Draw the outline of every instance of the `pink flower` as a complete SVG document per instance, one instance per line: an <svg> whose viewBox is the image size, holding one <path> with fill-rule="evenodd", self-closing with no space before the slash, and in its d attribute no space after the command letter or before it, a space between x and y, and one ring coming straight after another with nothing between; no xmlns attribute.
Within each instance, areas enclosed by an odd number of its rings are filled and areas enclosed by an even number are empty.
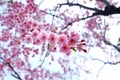
<svg viewBox="0 0 120 80"><path fill-rule="evenodd" d="M9 40L11 36L11 34L9 30L5 29L2 30L2 35L0 36L0 40L2 41L6 41L5 42Z"/></svg>
<svg viewBox="0 0 120 80"><path fill-rule="evenodd" d="M60 48L60 52L62 52L66 54L66 55L70 55L71 49L70 51L70 46L66 44L63 44Z"/></svg>
<svg viewBox="0 0 120 80"><path fill-rule="evenodd" d="M66 44L67 42L67 36L62 34L58 37L58 42L61 46L61 44Z"/></svg>
<svg viewBox="0 0 120 80"><path fill-rule="evenodd" d="M1 72L4 68L4 64L1 63L0 66L0 67Z"/></svg>
<svg viewBox="0 0 120 80"><path fill-rule="evenodd" d="M38 38L37 38L33 40L33 44L36 45L40 45L41 44L41 40Z"/></svg>
<svg viewBox="0 0 120 80"><path fill-rule="evenodd" d="M39 37L39 31L38 30L34 30L32 33L32 37L35 38Z"/></svg>
<svg viewBox="0 0 120 80"><path fill-rule="evenodd" d="M48 38L49 43L51 44L55 44L57 40L57 37L55 33L51 32Z"/></svg>
<svg viewBox="0 0 120 80"><path fill-rule="evenodd" d="M80 41L82 43L77 44L77 47L78 51L82 51L86 53L87 53L87 50L83 48L86 44L84 39Z"/></svg>
<svg viewBox="0 0 120 80"><path fill-rule="evenodd" d="M70 37L72 38L69 38L68 44L71 46L74 46L77 42L74 38Z"/></svg>
<svg viewBox="0 0 120 80"><path fill-rule="evenodd" d="M88 29L92 31L97 25L96 19L91 19L86 22L87 26Z"/></svg>
<svg viewBox="0 0 120 80"><path fill-rule="evenodd" d="M35 21L32 23L33 27L37 27L38 26L38 22L36 21Z"/></svg>
<svg viewBox="0 0 120 80"><path fill-rule="evenodd" d="M23 28L19 28L18 32L22 35L25 35L27 33L26 29L22 27Z"/></svg>
<svg viewBox="0 0 120 80"><path fill-rule="evenodd" d="M0 0L0 5L4 4L3 3L3 0Z"/></svg>
<svg viewBox="0 0 120 80"><path fill-rule="evenodd" d="M27 31L28 29L28 31L32 29L32 26L31 25L26 25L25 27Z"/></svg>
<svg viewBox="0 0 120 80"><path fill-rule="evenodd" d="M26 3L31 3L32 2L33 4L34 0L25 0L28 2Z"/></svg>
<svg viewBox="0 0 120 80"><path fill-rule="evenodd" d="M42 31L40 35L40 38L42 42L45 42L47 38L47 33L44 31Z"/></svg>
<svg viewBox="0 0 120 80"><path fill-rule="evenodd" d="M11 37L10 45L12 46L16 46L21 44L21 39L18 37Z"/></svg>
<svg viewBox="0 0 120 80"><path fill-rule="evenodd" d="M106 6L99 0L97 0L96 3L97 6L102 9L103 8Z"/></svg>
<svg viewBox="0 0 120 80"><path fill-rule="evenodd" d="M75 32L71 32L68 42L68 43L70 46L74 46L79 40L80 39L80 35L79 34Z"/></svg>
<svg viewBox="0 0 120 80"><path fill-rule="evenodd" d="M29 22L24 21L23 24L23 28L24 26L27 31L28 31L32 28L31 24L27 23Z"/></svg>
<svg viewBox="0 0 120 80"><path fill-rule="evenodd" d="M26 37L25 35L24 41L27 43L31 43L33 39L32 38L31 36L27 35Z"/></svg>
<svg viewBox="0 0 120 80"><path fill-rule="evenodd" d="M34 49L33 52L37 54L39 53L39 49Z"/></svg>
<svg viewBox="0 0 120 80"><path fill-rule="evenodd" d="M73 39L79 40L80 39L80 35L74 31L72 33L71 31L70 37L75 38Z"/></svg>

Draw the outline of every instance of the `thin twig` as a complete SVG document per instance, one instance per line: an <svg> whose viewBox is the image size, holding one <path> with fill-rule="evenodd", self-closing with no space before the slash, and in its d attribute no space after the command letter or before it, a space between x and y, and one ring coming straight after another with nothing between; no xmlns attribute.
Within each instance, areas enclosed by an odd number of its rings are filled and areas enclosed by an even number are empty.
<svg viewBox="0 0 120 80"><path fill-rule="evenodd" d="M0 56L0 59L3 60L3 64L7 65L14 73L14 75L12 74L13 77L19 80L23 80L22 79L20 76L15 70L10 63L11 62L6 62L3 57Z"/></svg>
<svg viewBox="0 0 120 80"><path fill-rule="evenodd" d="M58 18L62 19L62 20L64 19L59 16L48 12L41 10L40 11L42 12L55 17Z"/></svg>
<svg viewBox="0 0 120 80"><path fill-rule="evenodd" d="M60 4L57 4L61 6L60 7L64 5L73 6L78 6L79 8L83 8L94 11L99 11L99 9L95 8L88 7L77 3L64 3Z"/></svg>
<svg viewBox="0 0 120 80"><path fill-rule="evenodd" d="M10 63L5 63L9 66L10 69L13 69L11 70L15 73L14 77L20 80L22 80L20 76L14 69ZM16 75L16 76L15 77L15 75Z"/></svg>
<svg viewBox="0 0 120 80"><path fill-rule="evenodd" d="M99 59L91 58L93 60L99 61L105 64L115 65L120 64L120 61L113 62L107 61L109 62L105 61Z"/></svg>
<svg viewBox="0 0 120 80"><path fill-rule="evenodd" d="M43 0L39 2L38 6L40 6L43 2L45 0Z"/></svg>

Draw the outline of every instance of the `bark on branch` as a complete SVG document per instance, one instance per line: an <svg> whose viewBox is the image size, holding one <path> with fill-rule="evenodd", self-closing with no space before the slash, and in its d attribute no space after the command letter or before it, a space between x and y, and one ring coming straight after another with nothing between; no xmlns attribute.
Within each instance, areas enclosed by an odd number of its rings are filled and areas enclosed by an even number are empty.
<svg viewBox="0 0 120 80"><path fill-rule="evenodd" d="M72 6L77 6L81 8L82 8L93 11L95 12L92 14L92 17L98 15L108 16L114 14L120 14L120 7L118 7L118 8L113 5L110 5L106 0L102 0L106 5L105 9L103 10L101 10L97 8L93 8L82 5L78 3L65 3L59 4L60 7L64 5L67 5L71 7ZM89 17L88 16L88 18L89 18Z"/></svg>

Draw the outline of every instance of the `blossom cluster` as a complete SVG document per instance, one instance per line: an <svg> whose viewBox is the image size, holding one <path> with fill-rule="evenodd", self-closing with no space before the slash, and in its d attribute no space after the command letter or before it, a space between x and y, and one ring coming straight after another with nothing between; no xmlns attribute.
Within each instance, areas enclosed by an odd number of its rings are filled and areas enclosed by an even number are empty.
<svg viewBox="0 0 120 80"><path fill-rule="evenodd" d="M54 30L54 33L51 29L50 31L50 27L51 25L48 23L40 23L40 22L42 19L40 21L34 17L40 17L45 15L41 13L38 7L34 2L33 0L27 0L27 5L20 3L22 2L17 2L17 1L13 3L8 5L9 7L8 13L7 14L2 16L4 18L2 23L3 25L9 27L6 30L9 32L10 32L10 30L14 28L18 36L11 36L10 35L10 33L3 33L4 35L1 36L1 40L4 41L6 41L11 37L10 40L10 45L17 45L22 43L20 42L28 43L32 43L34 45L42 45L42 43L46 43L49 44L50 49L54 51L58 49L56 48L59 48L59 51L67 54L68 56L73 48L74 46L74 51L80 48L76 48L80 46L81 45L77 45L82 42L80 42L80 36L77 32L73 31L67 33L69 34L60 33L56 31L57 29ZM51 26L53 27L55 27L55 26ZM82 50L82 47L81 48Z"/></svg>
<svg viewBox="0 0 120 80"><path fill-rule="evenodd" d="M31 72L31 76L35 74L32 74L32 70L27 70L31 68L31 67L28 60L29 57L32 53L32 57L34 57L36 55L40 54L40 50L41 52L41 56L44 52L48 53L55 52L59 52L64 54L62 55L66 55L68 56L70 55L72 51L82 51L87 52L85 51L87 50L82 48L87 44L85 44L85 40L81 39L80 35L78 32L72 31L67 31L65 32L61 30L60 32L58 28L62 28L57 25L51 25L51 24L45 21L45 15L47 15L46 13L42 12L39 8L39 6L34 3L34 0L26 0L27 4L24 4L21 2L10 0L9 0L8 4L8 8L5 12L4 14L0 14L1 26L1 28L4 28L1 30L0 39L0 58L3 58L4 63L9 63L9 68L11 68L10 64L17 69L26 71ZM25 76L26 80L33 80L33 78L29 78L30 76L26 74ZM3 68L4 70L5 64L0 64L0 69L2 72ZM34 46L41 47L41 50L38 48L29 46L27 47L29 44ZM21 57L20 59L21 54L24 58L24 61ZM54 56L52 56L51 59L54 60ZM65 73L67 70L67 68L65 68ZM7 45L3 46L2 43ZM39 75L38 73L34 73L37 75ZM37 79L38 77L39 76L35 77ZM1 1L0 4L2 4ZM8 47L6 48L5 46L6 46ZM0 74L1 76L1 72Z"/></svg>

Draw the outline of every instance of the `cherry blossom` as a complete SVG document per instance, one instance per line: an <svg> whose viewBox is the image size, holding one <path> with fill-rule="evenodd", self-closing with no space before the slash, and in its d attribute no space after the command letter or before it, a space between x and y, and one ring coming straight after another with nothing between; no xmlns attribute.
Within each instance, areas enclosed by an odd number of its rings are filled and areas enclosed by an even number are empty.
<svg viewBox="0 0 120 80"><path fill-rule="evenodd" d="M19 46L21 43L21 39L18 37L11 37L10 46Z"/></svg>
<svg viewBox="0 0 120 80"><path fill-rule="evenodd" d="M5 42L9 40L11 36L11 34L9 30L8 29L4 29L3 31L2 29L2 35L0 36L0 40L2 41L6 41Z"/></svg>
<svg viewBox="0 0 120 80"><path fill-rule="evenodd" d="M91 30L92 30L97 27L97 24L96 19L92 19L94 18L91 19L86 22L87 26L88 29Z"/></svg>
<svg viewBox="0 0 120 80"><path fill-rule="evenodd" d="M39 37L40 35L39 31L38 30L34 30L32 33L32 37L35 38Z"/></svg>
<svg viewBox="0 0 120 80"><path fill-rule="evenodd" d="M0 70L2 71L4 67L4 65L2 64L0 64Z"/></svg>
<svg viewBox="0 0 120 80"><path fill-rule="evenodd" d="M46 32L44 31L42 31L40 35L40 38L42 42L45 42L47 40L47 36L48 36Z"/></svg>
<svg viewBox="0 0 120 80"><path fill-rule="evenodd" d="M82 51L86 53L88 51L82 47L85 47L86 45L85 40L81 40L80 43L77 44L77 49L80 51Z"/></svg>
<svg viewBox="0 0 120 80"><path fill-rule="evenodd" d="M36 45L40 45L41 43L41 42L40 38L37 38L33 39L33 44Z"/></svg>
<svg viewBox="0 0 120 80"><path fill-rule="evenodd" d="M32 36L28 35L27 34L24 38L24 42L28 43L32 43L33 40Z"/></svg>
<svg viewBox="0 0 120 80"><path fill-rule="evenodd" d="M56 44L57 40L57 35L55 33L51 32L50 34L49 32L48 40L50 44Z"/></svg>
<svg viewBox="0 0 120 80"><path fill-rule="evenodd" d="M32 23L24 21L23 24L23 28L24 26L27 31L28 31L32 29L31 23L32 25Z"/></svg>
<svg viewBox="0 0 120 80"><path fill-rule="evenodd" d="M40 5L34 3L34 0L26 0L26 4L23 3L18 1L10 0L6 3L7 5L7 9L5 9L5 13L1 13L0 17L1 23L1 27L6 29L1 30L0 41L4 43L1 43L0 44L0 68L1 72L5 67L9 67L8 72L15 73L11 75L16 79L25 80L37 80L41 79L44 80L48 79L55 80L57 77L61 80L65 79L62 77L61 73L56 72L52 72L50 69L46 70L43 66L43 65L45 61L49 56L51 58L51 62L49 62L49 66L50 64L51 66L53 61L58 61L58 64L60 60L62 61L59 65L63 68L63 72L65 75L68 71L69 73L71 69L64 65L70 61L64 60L64 61L59 58L57 60L55 56L57 52L62 55L66 57L66 58L70 56L72 51L77 51L83 50L85 53L85 49L83 49L84 45L83 47L79 33L76 32L69 29L64 31L65 30L60 30L70 22L76 20L74 21L79 21L79 16L72 18L71 16L67 16L63 13L60 13L61 16L59 18L59 14L51 15L52 14L46 11L48 10L44 10L40 9ZM33 59L37 56L38 57L39 55L39 62L38 67L33 69L30 60L30 56L32 60ZM54 17L56 22L51 23L46 19L47 15ZM70 13L68 9L64 11L66 12L64 13L68 13L72 14L72 13L71 11ZM59 20L62 21L63 19L63 23L59 22ZM5 72L1 73L5 75ZM4 2L4 0L3 3L0 3L1 4L5 3ZM21 73L25 72L25 74ZM21 77L21 75L23 76L25 77ZM5 44L6 48L5 46L3 44Z"/></svg>
<svg viewBox="0 0 120 80"><path fill-rule="evenodd" d="M79 42L80 37L81 36L77 33L73 31L74 32L71 32L69 37L68 44L71 46L75 46L73 45L77 44L78 40Z"/></svg>
<svg viewBox="0 0 120 80"><path fill-rule="evenodd" d="M67 36L63 34L62 34L60 35L59 35L58 39L58 43L61 45L68 43L67 40Z"/></svg>
<svg viewBox="0 0 120 80"><path fill-rule="evenodd" d="M64 44L60 46L60 52L62 52L66 54L68 57L70 54L71 50L69 45L68 44Z"/></svg>

